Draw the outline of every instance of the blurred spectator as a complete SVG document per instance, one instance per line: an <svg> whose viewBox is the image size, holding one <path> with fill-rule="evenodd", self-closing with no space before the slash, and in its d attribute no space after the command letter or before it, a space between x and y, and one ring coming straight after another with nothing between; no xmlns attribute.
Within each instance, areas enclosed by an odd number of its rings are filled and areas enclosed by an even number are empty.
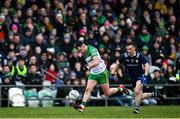
<svg viewBox="0 0 180 119"><path fill-rule="evenodd" d="M178 84L177 80L176 79L176 75L175 70L173 65L168 65L167 68L167 72L166 70L165 76L167 79L168 84ZM169 86L167 90L167 96L172 97L177 97L179 93L179 88L177 87L173 87Z"/></svg>
<svg viewBox="0 0 180 119"><path fill-rule="evenodd" d="M145 57L148 61L151 66L152 64L152 58L150 52L149 54L149 49L145 44L142 48L142 52Z"/></svg>
<svg viewBox="0 0 180 119"><path fill-rule="evenodd" d="M57 59L55 63L56 63L58 70L61 70L59 69L63 70L64 67L68 67L66 68L70 69L70 65L67 59L66 53L64 52L59 52L57 55Z"/></svg>
<svg viewBox="0 0 180 119"><path fill-rule="evenodd" d="M30 45L33 43L34 43L35 38L34 34L35 35L33 31L34 30L32 30L28 28L26 28L24 32L24 34L23 34L21 39L23 40L21 41L23 46Z"/></svg>
<svg viewBox="0 0 180 119"><path fill-rule="evenodd" d="M41 59L38 59L35 55L31 55L28 60L29 60L28 65L28 66L35 65L36 67L36 72L40 73L41 69L40 64L39 66L40 60Z"/></svg>
<svg viewBox="0 0 180 119"><path fill-rule="evenodd" d="M161 48L165 46L161 46L161 42L160 42L156 40L157 41L154 41L151 51L150 51L152 55L152 64L153 64L157 65L161 67L162 65L163 59L165 58L165 54L163 49ZM161 36L157 36L160 37L159 40L161 38L162 40Z"/></svg>
<svg viewBox="0 0 180 119"><path fill-rule="evenodd" d="M58 71L57 73L57 68L55 64L56 63L50 63L47 68L47 71L45 72L46 74L46 80L50 81L53 85L54 84L56 79L57 79L57 75Z"/></svg>
<svg viewBox="0 0 180 119"><path fill-rule="evenodd" d="M142 48L145 44L149 49L150 47L150 46L152 43L152 37L148 31L147 26L142 26L140 34L138 35L136 39L138 41L136 41L138 48L138 49L142 49Z"/></svg>
<svg viewBox="0 0 180 119"><path fill-rule="evenodd" d="M23 81L24 83L27 87L26 89L35 89L33 88L37 89L37 91L41 90L43 88L41 87L28 87L28 85L42 85L42 76L38 73L37 72L37 68L35 64L31 64L29 68L29 73L27 74L27 78Z"/></svg>
<svg viewBox="0 0 180 119"><path fill-rule="evenodd" d="M3 67L2 76L1 74L2 85L13 85L14 84L14 80L12 75L11 74L10 67L8 65L4 65ZM8 97L8 91L10 87L2 87L2 91L1 89L2 93L1 91L2 98L3 98L7 99ZM0 103L2 103L2 106L8 106L8 101L6 100L4 100Z"/></svg>
<svg viewBox="0 0 180 119"><path fill-rule="evenodd" d="M156 90L154 91L160 93L157 95L161 94L162 96L161 95L162 98L160 101L160 102L165 100L162 100L163 99L166 98L167 94L167 89L164 85L163 87L163 83L164 84L167 84L167 79L162 76L161 77L161 73L160 70L156 69L158 70L154 70L154 78L148 83L151 84L162 84L162 85L159 86L158 85L153 87L153 90ZM158 100L153 99L155 100L147 100L144 102L148 103L147 102L150 104L156 104L157 102L156 101Z"/></svg>
<svg viewBox="0 0 180 119"><path fill-rule="evenodd" d="M40 34L37 34L35 38L35 42L32 46L33 51L35 48L35 47L39 46L41 48L42 52L46 52L47 46L47 45L44 39L43 34L39 33Z"/></svg>
<svg viewBox="0 0 180 119"><path fill-rule="evenodd" d="M155 4L154 8L160 11L162 13L160 14L166 15L167 13L167 7L165 3L164 4L164 0L157 0L155 3Z"/></svg>
<svg viewBox="0 0 180 119"><path fill-rule="evenodd" d="M77 78L79 79L84 76L83 67L81 63L79 62L75 62L75 66L74 71L75 73Z"/></svg>
<svg viewBox="0 0 180 119"><path fill-rule="evenodd" d="M48 42L49 42L47 46L47 51L50 52L55 55L60 52L60 49L58 45L57 44L56 38L53 36L50 37Z"/></svg>
<svg viewBox="0 0 180 119"><path fill-rule="evenodd" d="M17 66L15 68L15 78L17 86L20 82L20 84L23 83L24 80L26 80L28 72L28 66L26 66L25 61L25 59L20 56L18 58Z"/></svg>
<svg viewBox="0 0 180 119"><path fill-rule="evenodd" d="M74 71L75 67L75 62L78 62L79 61L78 52L76 48L73 48L73 49L69 58L69 61L68 59L71 69L73 69Z"/></svg>

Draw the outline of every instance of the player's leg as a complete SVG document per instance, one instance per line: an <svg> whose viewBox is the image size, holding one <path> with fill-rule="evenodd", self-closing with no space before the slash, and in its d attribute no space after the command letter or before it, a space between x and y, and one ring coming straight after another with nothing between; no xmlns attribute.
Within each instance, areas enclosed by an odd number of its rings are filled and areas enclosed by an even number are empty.
<svg viewBox="0 0 180 119"><path fill-rule="evenodd" d="M165 100L163 99L167 98L158 91L154 91L154 92L147 93L143 93L143 97L142 98L144 99L152 97L157 97L161 99L161 100Z"/></svg>
<svg viewBox="0 0 180 119"><path fill-rule="evenodd" d="M135 101L135 106L134 113L139 113L139 106L140 106L143 95L142 88L143 90L143 87L140 80L139 79L136 83L136 85L134 89Z"/></svg>
<svg viewBox="0 0 180 119"><path fill-rule="evenodd" d="M101 84L101 87L105 95L108 96L116 93L122 90L118 88L109 88L109 83L103 83L105 84Z"/></svg>
<svg viewBox="0 0 180 119"><path fill-rule="evenodd" d="M146 99L152 97L152 93L143 93L142 99Z"/></svg>
<svg viewBox="0 0 180 119"><path fill-rule="evenodd" d="M129 91L122 85L120 85L116 88L109 88L109 74L108 70L106 70L101 74L99 76L98 83L101 84L101 87L105 95L107 96L117 93L117 92L126 93L126 92L129 93Z"/></svg>
<svg viewBox="0 0 180 119"><path fill-rule="evenodd" d="M75 105L74 108L81 112L84 111L85 105L86 107L86 103L89 99L91 94L91 92L97 83L97 81L96 80L92 80L88 79L87 84L83 97L82 101L80 105L78 104Z"/></svg>
<svg viewBox="0 0 180 119"><path fill-rule="evenodd" d="M90 97L91 93L91 92L97 83L97 81L95 80L88 80L87 84L83 97L82 102L86 103Z"/></svg>

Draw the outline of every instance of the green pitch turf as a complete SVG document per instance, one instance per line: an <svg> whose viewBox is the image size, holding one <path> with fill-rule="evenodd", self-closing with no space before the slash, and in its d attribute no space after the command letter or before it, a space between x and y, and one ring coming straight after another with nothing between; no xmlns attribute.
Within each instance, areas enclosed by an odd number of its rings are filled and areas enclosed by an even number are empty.
<svg viewBox="0 0 180 119"><path fill-rule="evenodd" d="M27 108L29 107L21 108L0 108L0 118L180 118L180 106L142 106L141 109L141 113L139 114L134 114L132 113L133 107L121 107L115 106L117 107L87 107L85 111L81 113L75 110L71 107L62 107L42 108Z"/></svg>

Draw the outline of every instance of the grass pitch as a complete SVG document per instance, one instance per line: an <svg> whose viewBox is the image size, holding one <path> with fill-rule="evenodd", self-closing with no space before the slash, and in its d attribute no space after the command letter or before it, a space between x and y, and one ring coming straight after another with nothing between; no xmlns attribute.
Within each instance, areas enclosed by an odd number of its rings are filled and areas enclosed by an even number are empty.
<svg viewBox="0 0 180 119"><path fill-rule="evenodd" d="M180 118L180 106L142 106L141 109L141 113L139 114L134 114L132 113L133 109L133 107L121 107L115 106L117 107L87 107L85 111L81 113L75 110L71 107L62 107L42 108L31 108L27 107L23 108L12 108L14 107L8 108L0 108L0 118Z"/></svg>

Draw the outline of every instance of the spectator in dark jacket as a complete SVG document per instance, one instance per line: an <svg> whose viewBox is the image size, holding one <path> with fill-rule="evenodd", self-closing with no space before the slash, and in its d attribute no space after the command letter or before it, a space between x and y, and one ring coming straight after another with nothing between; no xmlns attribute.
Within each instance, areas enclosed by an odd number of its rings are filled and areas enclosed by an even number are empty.
<svg viewBox="0 0 180 119"><path fill-rule="evenodd" d="M41 91L41 87L35 87L37 86L33 87L30 87L28 88L28 85L42 85L42 77L40 73L37 73L37 68L35 64L31 64L33 65L30 65L29 70L29 72L26 79L24 80L24 84L27 85L27 89L28 89L36 88L38 92L40 89Z"/></svg>

